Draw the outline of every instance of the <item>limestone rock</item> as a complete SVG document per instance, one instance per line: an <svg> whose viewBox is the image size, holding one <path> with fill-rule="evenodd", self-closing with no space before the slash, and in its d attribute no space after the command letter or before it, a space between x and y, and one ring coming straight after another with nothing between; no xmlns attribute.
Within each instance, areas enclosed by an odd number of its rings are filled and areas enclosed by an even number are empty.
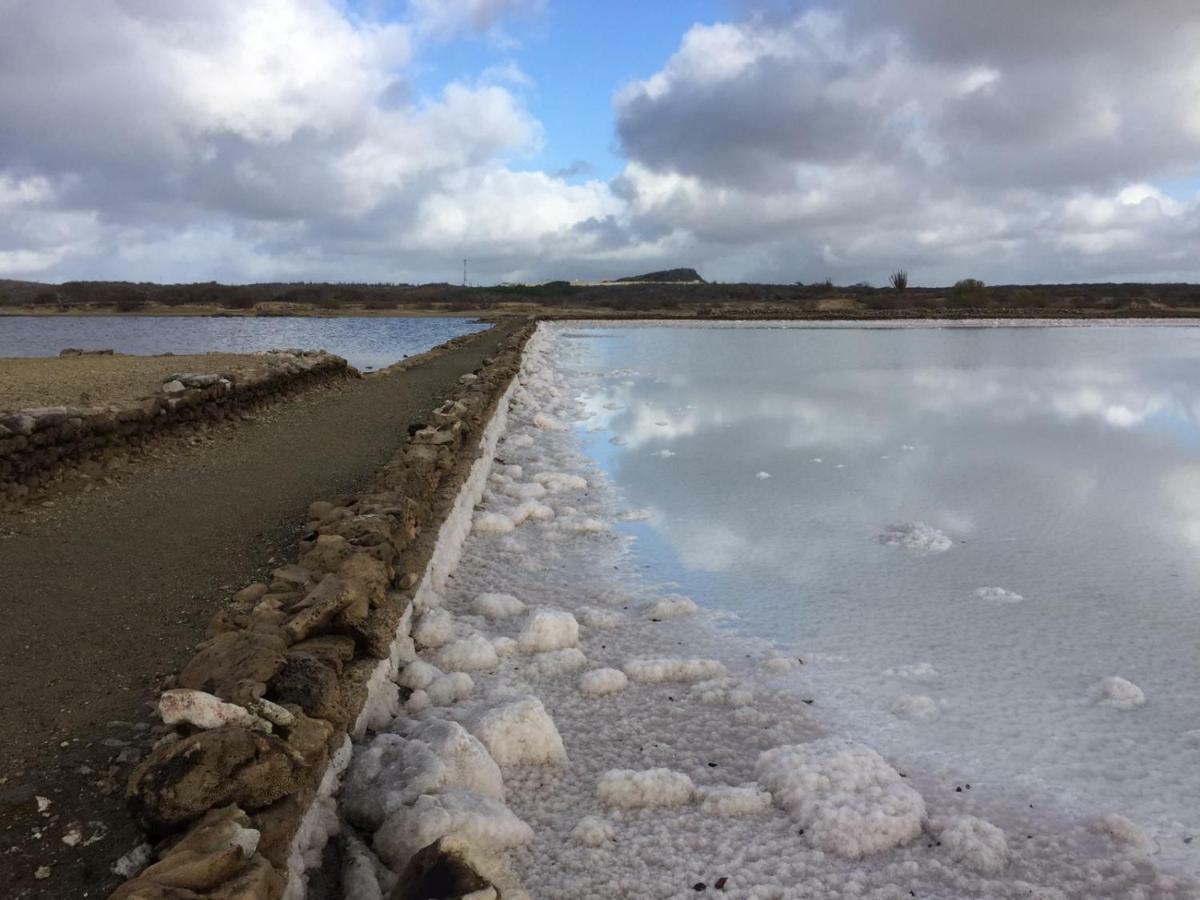
<svg viewBox="0 0 1200 900"><path fill-rule="evenodd" d="M291 652L283 669L274 679L269 686L270 695L275 702L283 704L293 704L301 708L308 715L344 724L349 716L344 703L338 672L315 655L301 652Z"/></svg>
<svg viewBox="0 0 1200 900"><path fill-rule="evenodd" d="M127 799L134 818L150 833L160 833L196 819L212 808L233 803L246 810L260 809L295 790L301 782L305 767L303 757L278 737L237 726L226 726L189 736L173 743L156 747L131 775L127 790Z"/></svg>
<svg viewBox="0 0 1200 900"><path fill-rule="evenodd" d="M312 591L307 594L299 605L299 610L282 627L289 640L295 642L323 632L336 616L346 607L357 599L357 592L349 589L337 575L327 574Z"/></svg>
<svg viewBox="0 0 1200 900"><path fill-rule="evenodd" d="M182 670L178 680L179 686L208 692L229 700L245 699L246 692L241 686L243 682L262 683L270 681L283 667L286 661L287 643L279 636L257 631L235 631L220 634L200 645L197 653Z"/></svg>

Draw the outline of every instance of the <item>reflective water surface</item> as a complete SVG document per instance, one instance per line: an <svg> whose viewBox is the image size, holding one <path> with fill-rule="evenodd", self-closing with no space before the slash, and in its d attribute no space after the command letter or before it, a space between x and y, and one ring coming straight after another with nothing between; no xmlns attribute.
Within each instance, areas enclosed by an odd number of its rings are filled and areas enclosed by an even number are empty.
<svg viewBox="0 0 1200 900"><path fill-rule="evenodd" d="M106 348L129 354L240 352L282 348L324 349L343 357L360 369L384 367L406 357L426 350L453 337L483 329L487 326L462 317L350 317L328 318L288 317L173 317L125 316L41 317L0 317L0 357L23 356L54 356L65 347Z"/></svg>
<svg viewBox="0 0 1200 900"><path fill-rule="evenodd" d="M1150 829L1165 856L1194 867L1200 849L1200 733L1200 329L1189 327L940 327L872 328L583 326L567 331L586 350L576 367L596 376L586 398L585 447L609 473L631 507L646 508L650 518L630 526L648 571L671 580L704 606L737 614L731 628L787 647L805 660L793 688L832 724L859 732L902 761L958 777L1053 798L1067 813L1121 812ZM885 544L879 534L903 523L921 523L949 540L910 547ZM1144 691L1144 704L1104 695L1101 682L1112 675L1126 679Z"/></svg>

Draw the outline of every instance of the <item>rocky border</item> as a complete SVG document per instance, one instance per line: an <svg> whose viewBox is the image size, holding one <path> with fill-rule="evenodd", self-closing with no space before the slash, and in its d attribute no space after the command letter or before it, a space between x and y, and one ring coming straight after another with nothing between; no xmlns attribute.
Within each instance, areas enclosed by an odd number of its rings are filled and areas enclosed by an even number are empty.
<svg viewBox="0 0 1200 900"><path fill-rule="evenodd" d="M302 895L303 870L328 840L331 797L349 757L349 734L365 730L380 692L370 688L397 665L398 633L404 630L415 594L433 569L435 546L485 445L494 414L519 370L524 345L536 326L529 324L513 332L474 374L463 375L458 386L361 495L312 503L296 562L273 570L271 581L243 587L209 625L209 637L159 700L160 715L174 730L163 737L130 776L126 801L149 841L119 860L115 871L130 879L111 895L114 900L158 900L201 897L265 900Z"/></svg>
<svg viewBox="0 0 1200 900"><path fill-rule="evenodd" d="M262 359L262 366L242 375L214 373L178 373L165 379L158 394L126 404L84 408L60 406L0 412L0 500L20 501L73 467L100 473L112 458L129 453L170 430L226 420L301 389L339 379L358 378L360 374L342 358L323 351L283 350L254 354Z"/></svg>

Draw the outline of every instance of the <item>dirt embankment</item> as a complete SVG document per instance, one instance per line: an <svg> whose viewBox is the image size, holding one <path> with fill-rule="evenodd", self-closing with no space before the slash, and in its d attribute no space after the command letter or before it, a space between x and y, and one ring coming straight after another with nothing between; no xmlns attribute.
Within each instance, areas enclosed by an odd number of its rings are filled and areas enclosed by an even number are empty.
<svg viewBox="0 0 1200 900"><path fill-rule="evenodd" d="M404 371L349 383L335 392L307 392L248 423L212 435L161 460L149 460L123 480L19 520L15 530L0 540L3 679L0 683L0 706L10 727L0 730L0 877L6 897L104 897L117 881L109 865L143 839L120 805L129 772L157 737L147 723L147 704L157 698L164 676L180 671L206 633L206 625L239 586L265 579L293 553L297 534L313 499L349 497L365 489L374 475L408 439L410 427L428 422L431 411L519 326L515 323L457 340L453 348L412 361Z"/></svg>

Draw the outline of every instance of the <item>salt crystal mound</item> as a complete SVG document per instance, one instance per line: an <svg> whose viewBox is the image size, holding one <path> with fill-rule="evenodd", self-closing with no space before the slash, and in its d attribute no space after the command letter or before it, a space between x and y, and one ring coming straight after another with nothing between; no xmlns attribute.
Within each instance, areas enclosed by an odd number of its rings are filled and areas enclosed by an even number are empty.
<svg viewBox="0 0 1200 900"><path fill-rule="evenodd" d="M578 643L579 631L578 622L572 614L566 611L540 608L532 612L517 638L518 644L523 652L530 653L542 652L572 647Z"/></svg>
<svg viewBox="0 0 1200 900"><path fill-rule="evenodd" d="M718 660L691 658L639 658L626 661L621 668L632 681L646 683L677 682L690 682L701 681L725 675L727 671L726 667Z"/></svg>
<svg viewBox="0 0 1200 900"><path fill-rule="evenodd" d="M590 696L601 696L622 691L628 686L628 679L624 672L611 668L601 668L586 672L580 677L579 686L580 693Z"/></svg>
<svg viewBox="0 0 1200 900"><path fill-rule="evenodd" d="M769 479L771 477L770 473L764 471L760 471L755 474L756 479L763 480Z"/></svg>
<svg viewBox="0 0 1200 900"><path fill-rule="evenodd" d="M499 664L499 657L493 644L481 635L475 634L454 641L440 648L435 657L439 666L446 671L485 671L493 669Z"/></svg>
<svg viewBox="0 0 1200 900"><path fill-rule="evenodd" d="M814 847L847 859L856 859L906 844L920 835L926 810L924 801L875 750L840 738L826 738L804 744L782 746L761 753L755 768L756 779L772 794L775 802L805 829L805 837Z"/></svg>
<svg viewBox="0 0 1200 900"><path fill-rule="evenodd" d="M470 696L474 688L474 683L470 676L464 672L451 672L440 676L426 687L425 691L432 705L441 706L447 706L457 703Z"/></svg>
<svg viewBox="0 0 1200 900"><path fill-rule="evenodd" d="M555 676L575 672L587 666L587 656L580 650L574 647L559 650L547 651L533 654L529 661L528 672L538 676Z"/></svg>
<svg viewBox="0 0 1200 900"><path fill-rule="evenodd" d="M975 590L975 597L986 602L1010 604L1015 604L1023 601L1024 597L1019 594L1000 587L985 587Z"/></svg>
<svg viewBox="0 0 1200 900"><path fill-rule="evenodd" d="M458 629L474 615L473 599L483 592L510 592L532 606L572 611L583 627L579 646L593 667L618 670L631 659L664 660L695 656L722 663L729 669L679 684L628 683L625 691L599 697L579 691L580 675L546 676L530 673L528 655L500 652L496 670L471 672L476 688L468 705L437 710L471 729L485 710L535 692L571 753L567 764L504 766L506 798L513 815L533 828L538 838L501 854L530 895L537 897L682 897L696 883L728 874L730 894L751 897L905 900L909 897L1063 900L1197 900L1196 884L1164 874L1154 867L1162 857L1134 853L1079 822L1019 803L1017 821L1008 820L1007 799L1023 799L1023 787L993 805L990 792L948 792L942 773L904 767L930 798L929 814L936 817L973 814L1030 840L1011 841L1008 864L1000 873L983 873L920 840L853 861L811 847L789 815L775 805L764 811L735 816L703 811L707 792L734 802L728 791L755 783L755 762L760 750L828 738L829 705L804 706L789 689L791 675L777 676L766 667L767 647L735 636L703 616L682 617L647 628L632 610L661 595L662 587L645 581L639 560L618 530L599 537L531 520L507 535L468 535L453 579L441 581L442 604L458 617ZM581 325L541 325L528 347L507 428L492 474L529 483L532 473L555 472L586 477L587 495L568 490L543 498L561 516L585 516L612 523L631 504L582 453L577 433L539 430L529 420L540 411L567 422L580 418L574 398L587 395L596 373L573 373L584 342L559 337ZM672 807L616 808L599 804L594 791L601 776L612 768L639 771L660 767L689 776L697 790L691 802ZM815 664L837 662L879 680L880 665L825 653L789 652L800 677L842 677L842 669ZM753 705L733 708L702 702L691 686L726 677L754 693ZM492 647L515 649L522 618L487 621ZM582 608L612 611L621 618L613 630L592 630ZM592 818L609 837L592 847L582 839L582 819ZM495 498L483 501L486 511L511 510L517 503L493 485ZM879 715L903 731L918 730L893 720L884 701ZM1077 703L1076 714L1105 719L1095 710ZM437 650L424 650L421 656L435 662ZM508 476L515 463L527 474Z"/></svg>
<svg viewBox="0 0 1200 900"><path fill-rule="evenodd" d="M525 604L516 597L510 594L491 592L486 592L478 595L474 600L473 607L476 613L490 619L499 619L518 615L525 611Z"/></svg>
<svg viewBox="0 0 1200 900"><path fill-rule="evenodd" d="M735 708L748 706L753 703L754 697L753 691L745 687L735 679L729 678L717 678L693 684L690 689L690 694L701 702L710 705L722 705Z"/></svg>
<svg viewBox="0 0 1200 900"><path fill-rule="evenodd" d="M927 695L913 694L903 694L896 698L892 706L893 713L899 717L914 721L927 721L936 718L939 714L939 708L936 702Z"/></svg>
<svg viewBox="0 0 1200 900"><path fill-rule="evenodd" d="M498 852L532 841L534 836L532 829L501 802L492 798L456 790L450 790L440 794L420 796L413 805L401 807L391 813L374 835L373 848L394 872L401 872L418 851L444 837L451 836L485 852Z"/></svg>
<svg viewBox="0 0 1200 900"><path fill-rule="evenodd" d="M641 612L644 617L654 619L669 619L684 616L693 615L698 611L698 607L692 599L683 596L673 595L651 601L642 607Z"/></svg>
<svg viewBox="0 0 1200 900"><path fill-rule="evenodd" d="M708 816L719 816L730 817L757 815L767 812L772 804L772 795L752 782L744 785L733 787L708 787L699 789L701 812Z"/></svg>
<svg viewBox="0 0 1200 900"><path fill-rule="evenodd" d="M579 821L571 833L572 839L584 846L594 848L600 847L611 842L616 839L616 830L613 825L598 817L592 816L586 816Z"/></svg>
<svg viewBox="0 0 1200 900"><path fill-rule="evenodd" d="M538 697L526 696L485 710L475 718L470 730L487 748L494 760L502 766L566 764L567 756L561 737L552 719Z"/></svg>
<svg viewBox="0 0 1200 900"><path fill-rule="evenodd" d="M419 659L408 663L401 671L396 678L397 683L412 690L423 690L443 674L439 668L425 661Z"/></svg>
<svg viewBox="0 0 1200 900"><path fill-rule="evenodd" d="M1107 676L1093 690L1093 698L1097 704L1121 710L1130 710L1146 704L1146 698L1144 692L1135 684L1119 676Z"/></svg>
<svg viewBox="0 0 1200 900"><path fill-rule="evenodd" d="M598 800L608 806L626 808L661 807L680 806L691 802L695 793L695 785L686 774L662 768L641 771L617 769L606 771L597 782L595 793Z"/></svg>
<svg viewBox="0 0 1200 900"><path fill-rule="evenodd" d="M968 815L932 819L928 828L938 839L945 854L953 861L962 863L979 872L994 873L1001 871L1008 863L1008 844L1003 830L980 818Z"/></svg>
<svg viewBox="0 0 1200 900"><path fill-rule="evenodd" d="M491 535L499 535L508 534L514 531L516 526L512 518L501 513L493 512L483 512L475 517L473 524L473 532L478 534Z"/></svg>
<svg viewBox="0 0 1200 900"><path fill-rule="evenodd" d="M1118 814L1112 813L1096 817L1090 823L1091 831L1109 838L1120 852L1136 855L1147 855L1157 852L1159 848L1156 842L1139 826L1127 818Z"/></svg>
<svg viewBox="0 0 1200 900"><path fill-rule="evenodd" d="M441 647L449 641L453 634L454 623L452 614L448 610L441 608L430 608L423 612L412 632L412 637L417 644L430 648Z"/></svg>
<svg viewBox="0 0 1200 900"><path fill-rule="evenodd" d="M624 618L621 614L614 611L600 609L593 607L580 607L576 612L577 619L585 627L598 630L611 630L617 628L624 622Z"/></svg>
<svg viewBox="0 0 1200 900"><path fill-rule="evenodd" d="M378 734L355 753L347 772L339 797L343 815L356 826L372 831L378 829L389 815L400 807L414 803L422 795L457 788L500 800L504 797L503 781L499 768L478 740L456 723L434 720L417 727L410 737L389 733Z"/></svg>
<svg viewBox="0 0 1200 900"><path fill-rule="evenodd" d="M877 541L885 546L898 548L919 554L933 554L948 551L953 545L952 540L939 530L920 522L907 522L890 525L877 535Z"/></svg>
<svg viewBox="0 0 1200 900"><path fill-rule="evenodd" d="M798 658L785 656L778 654L771 654L762 664L763 671L773 674L781 674L790 672L799 667L801 664Z"/></svg>

